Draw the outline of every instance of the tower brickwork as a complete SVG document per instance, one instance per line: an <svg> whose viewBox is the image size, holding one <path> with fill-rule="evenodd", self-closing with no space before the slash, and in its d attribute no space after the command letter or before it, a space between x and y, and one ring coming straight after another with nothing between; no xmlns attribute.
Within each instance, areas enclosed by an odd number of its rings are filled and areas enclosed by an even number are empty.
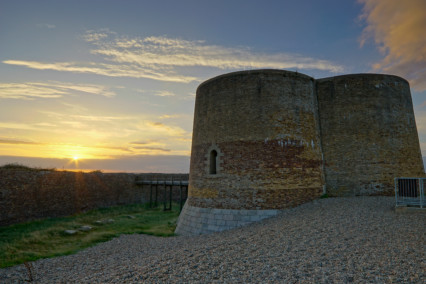
<svg viewBox="0 0 426 284"><path fill-rule="evenodd" d="M202 83L197 90L195 108L189 184L189 197L179 218L176 233L186 235L207 233L229 229L275 215L282 209L295 206L320 197L324 193L334 196L375 195L390 195L393 191L393 179L397 176L419 175L424 173L408 82L394 75L362 74L341 76L316 80L300 73L281 70L251 70L222 75Z"/></svg>

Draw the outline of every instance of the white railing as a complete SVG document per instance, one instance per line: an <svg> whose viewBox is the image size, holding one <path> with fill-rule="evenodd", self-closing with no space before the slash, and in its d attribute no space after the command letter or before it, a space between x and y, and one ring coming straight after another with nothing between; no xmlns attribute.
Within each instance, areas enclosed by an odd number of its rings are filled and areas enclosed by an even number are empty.
<svg viewBox="0 0 426 284"><path fill-rule="evenodd" d="M396 206L420 206L422 209L426 204L425 192L424 192L426 185L426 178L407 178L395 178L395 190Z"/></svg>

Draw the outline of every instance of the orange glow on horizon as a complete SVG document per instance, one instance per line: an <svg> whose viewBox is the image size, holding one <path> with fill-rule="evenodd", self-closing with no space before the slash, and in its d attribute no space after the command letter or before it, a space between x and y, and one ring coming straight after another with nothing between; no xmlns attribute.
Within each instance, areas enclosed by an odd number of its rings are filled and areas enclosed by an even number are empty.
<svg viewBox="0 0 426 284"><path fill-rule="evenodd" d="M141 147L132 145L128 146L124 142L124 146L108 145L107 146L99 145L92 146L54 143L42 143L38 144L1 144L0 151L0 155L9 156L13 153L13 156L45 158L62 159L66 159L72 162L83 161L88 159L105 160L120 158L126 156L151 155L163 156L174 155L180 155L189 156L191 152L186 149L180 149L176 150L164 151L160 148L164 146L150 145L144 145Z"/></svg>

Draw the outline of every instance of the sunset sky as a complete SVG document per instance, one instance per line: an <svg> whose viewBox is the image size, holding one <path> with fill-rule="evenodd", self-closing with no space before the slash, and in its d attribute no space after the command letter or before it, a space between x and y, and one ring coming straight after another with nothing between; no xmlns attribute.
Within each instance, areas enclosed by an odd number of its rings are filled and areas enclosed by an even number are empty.
<svg viewBox="0 0 426 284"><path fill-rule="evenodd" d="M410 82L422 153L426 157L426 0L321 0L266 0L216 0L212 1L194 0L147 1L101 0L46 1L42 0L0 0L0 165L7 163L19 163L31 166L128 172L188 172L196 87L203 81L220 74L241 70L272 68L296 71L318 78L353 73L383 73L401 76Z"/></svg>

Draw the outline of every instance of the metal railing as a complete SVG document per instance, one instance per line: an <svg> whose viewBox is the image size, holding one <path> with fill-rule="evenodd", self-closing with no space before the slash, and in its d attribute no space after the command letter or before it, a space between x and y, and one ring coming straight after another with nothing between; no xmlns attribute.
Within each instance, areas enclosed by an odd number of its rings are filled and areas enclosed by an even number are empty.
<svg viewBox="0 0 426 284"><path fill-rule="evenodd" d="M182 210L184 204L188 196L188 188L189 182L186 180L170 180L137 180L134 182L138 185L150 185L150 196L149 207L157 207L158 205L159 185L163 190L163 210L166 211L172 210L173 191L173 187L179 186L180 195L179 196L180 210Z"/></svg>
<svg viewBox="0 0 426 284"><path fill-rule="evenodd" d="M426 178L407 178L395 178L395 190L396 206L420 206L422 209L426 204L425 192L426 184Z"/></svg>

